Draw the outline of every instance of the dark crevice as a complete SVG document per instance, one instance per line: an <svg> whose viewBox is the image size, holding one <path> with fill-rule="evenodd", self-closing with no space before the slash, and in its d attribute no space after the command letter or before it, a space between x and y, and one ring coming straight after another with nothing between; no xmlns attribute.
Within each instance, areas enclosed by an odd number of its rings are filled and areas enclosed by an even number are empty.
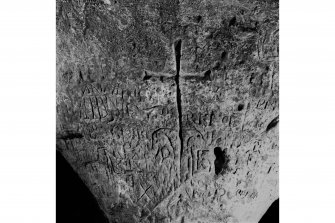
<svg viewBox="0 0 335 223"><path fill-rule="evenodd" d="M208 81L212 80L211 79L211 70L207 70L204 74L203 80Z"/></svg>
<svg viewBox="0 0 335 223"><path fill-rule="evenodd" d="M174 46L175 52L176 72L175 78L176 86L176 96L178 115L179 130L180 146L180 159L182 158L183 152L183 142L182 123L182 109L181 98L180 81L179 83L180 75L180 70L181 50L181 45L182 41L181 40L177 40L179 41L176 41Z"/></svg>
<svg viewBox="0 0 335 223"><path fill-rule="evenodd" d="M223 51L221 54L221 60L224 61L226 60L228 55L226 51Z"/></svg>
<svg viewBox="0 0 335 223"><path fill-rule="evenodd" d="M180 39L176 41L175 44L175 54L176 64L177 76L179 77L180 66L181 52L181 42L182 42Z"/></svg>
<svg viewBox="0 0 335 223"><path fill-rule="evenodd" d="M235 16L229 21L229 27L232 26L236 26L237 22L237 20Z"/></svg>
<svg viewBox="0 0 335 223"><path fill-rule="evenodd" d="M79 80L78 78L79 82L79 83L84 82L84 78L82 73L83 72L79 71Z"/></svg>
<svg viewBox="0 0 335 223"><path fill-rule="evenodd" d="M266 129L266 133L267 132L273 128L276 127L279 121L279 116L278 116L274 118L268 125Z"/></svg>
<svg viewBox="0 0 335 223"><path fill-rule="evenodd" d="M239 104L237 109L239 110L237 111L242 111L244 107L244 104Z"/></svg>
<svg viewBox="0 0 335 223"><path fill-rule="evenodd" d="M77 222L86 223L108 223L108 219L100 208L97 201L93 195L70 165L61 154L61 153L57 151L56 156L56 223L73 223Z"/></svg>
<svg viewBox="0 0 335 223"><path fill-rule="evenodd" d="M151 78L153 77L150 75L148 75L148 74L145 70L144 73L143 81L149 80Z"/></svg>
<svg viewBox="0 0 335 223"><path fill-rule="evenodd" d="M222 151L223 150L219 147L215 147L214 150L214 154L216 158L214 162L215 168L215 174L218 175L223 172L223 171L227 169L227 165L228 161L227 153L226 149Z"/></svg>

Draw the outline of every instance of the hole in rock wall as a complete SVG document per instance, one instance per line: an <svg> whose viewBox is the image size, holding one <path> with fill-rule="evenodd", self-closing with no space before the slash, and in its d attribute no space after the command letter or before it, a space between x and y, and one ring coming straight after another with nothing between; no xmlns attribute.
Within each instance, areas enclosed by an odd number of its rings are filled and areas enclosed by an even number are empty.
<svg viewBox="0 0 335 223"><path fill-rule="evenodd" d="M204 74L203 80L208 81L212 80L211 79L211 70L207 70Z"/></svg>
<svg viewBox="0 0 335 223"><path fill-rule="evenodd" d="M237 24L237 20L235 16L229 21L229 26L236 26Z"/></svg>
<svg viewBox="0 0 335 223"><path fill-rule="evenodd" d="M244 104L239 104L238 107L238 111L239 111L243 110L244 106Z"/></svg>
<svg viewBox="0 0 335 223"><path fill-rule="evenodd" d="M214 162L215 168L215 174L217 175L221 173L225 168L227 163L227 160L226 149L222 151L223 150L219 147L215 147L214 149L214 153L215 157L216 157Z"/></svg>
<svg viewBox="0 0 335 223"><path fill-rule="evenodd" d="M227 58L228 56L228 53L225 51L224 50L221 54L221 58L224 62Z"/></svg>

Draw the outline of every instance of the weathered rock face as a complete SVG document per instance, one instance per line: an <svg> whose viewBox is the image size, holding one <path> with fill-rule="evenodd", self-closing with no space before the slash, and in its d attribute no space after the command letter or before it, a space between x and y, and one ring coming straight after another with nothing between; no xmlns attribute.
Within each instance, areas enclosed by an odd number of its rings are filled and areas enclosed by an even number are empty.
<svg viewBox="0 0 335 223"><path fill-rule="evenodd" d="M57 148L74 168L95 196L110 222L212 222L257 222L274 200L278 198L278 124L279 120L278 31L278 2L269 0L256 1L200 0L168 0L78 1L57 0Z"/></svg>

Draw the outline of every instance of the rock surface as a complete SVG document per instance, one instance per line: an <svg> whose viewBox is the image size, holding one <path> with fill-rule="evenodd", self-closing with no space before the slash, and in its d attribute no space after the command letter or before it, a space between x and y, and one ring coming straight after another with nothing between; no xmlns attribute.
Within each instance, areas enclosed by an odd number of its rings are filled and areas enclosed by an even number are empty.
<svg viewBox="0 0 335 223"><path fill-rule="evenodd" d="M279 65L278 61L279 47L278 2L269 0L178 0L124 0L120 1L104 0L57 0L57 148L77 172L92 192L111 223L149 222L240 223L258 222L272 202L278 198L278 175Z"/></svg>

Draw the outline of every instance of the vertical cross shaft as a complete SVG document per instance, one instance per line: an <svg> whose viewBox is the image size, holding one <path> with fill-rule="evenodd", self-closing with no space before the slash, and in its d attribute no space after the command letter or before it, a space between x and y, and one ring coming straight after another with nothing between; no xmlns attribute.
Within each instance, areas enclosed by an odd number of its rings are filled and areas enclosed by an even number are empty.
<svg viewBox="0 0 335 223"><path fill-rule="evenodd" d="M176 70L175 80L176 84L176 98L178 114L179 131L180 147L180 172L181 170L181 164L183 152L183 141L182 122L182 110L181 99L180 80L180 69L181 49L181 40L179 40L175 42L174 47L175 54Z"/></svg>
<svg viewBox="0 0 335 223"><path fill-rule="evenodd" d="M180 80L183 78L199 78L203 80L207 80L211 78L210 77L211 71L209 70L206 71L201 73L186 73L182 71L181 70L181 61L182 51L181 53L182 40L180 39L174 42L175 63L176 69L176 73L177 74L173 75L169 73L165 73L159 72L161 73L147 71L143 72L145 73L143 80L148 80L152 77L157 77L161 78L164 77L173 78L176 84L176 102L177 106L178 124L179 128L178 129L178 137L180 141L179 167L179 183L183 182L182 181L182 160L184 153L184 146L183 133L182 118L183 114L182 113L182 100L181 102L182 95L181 97Z"/></svg>

